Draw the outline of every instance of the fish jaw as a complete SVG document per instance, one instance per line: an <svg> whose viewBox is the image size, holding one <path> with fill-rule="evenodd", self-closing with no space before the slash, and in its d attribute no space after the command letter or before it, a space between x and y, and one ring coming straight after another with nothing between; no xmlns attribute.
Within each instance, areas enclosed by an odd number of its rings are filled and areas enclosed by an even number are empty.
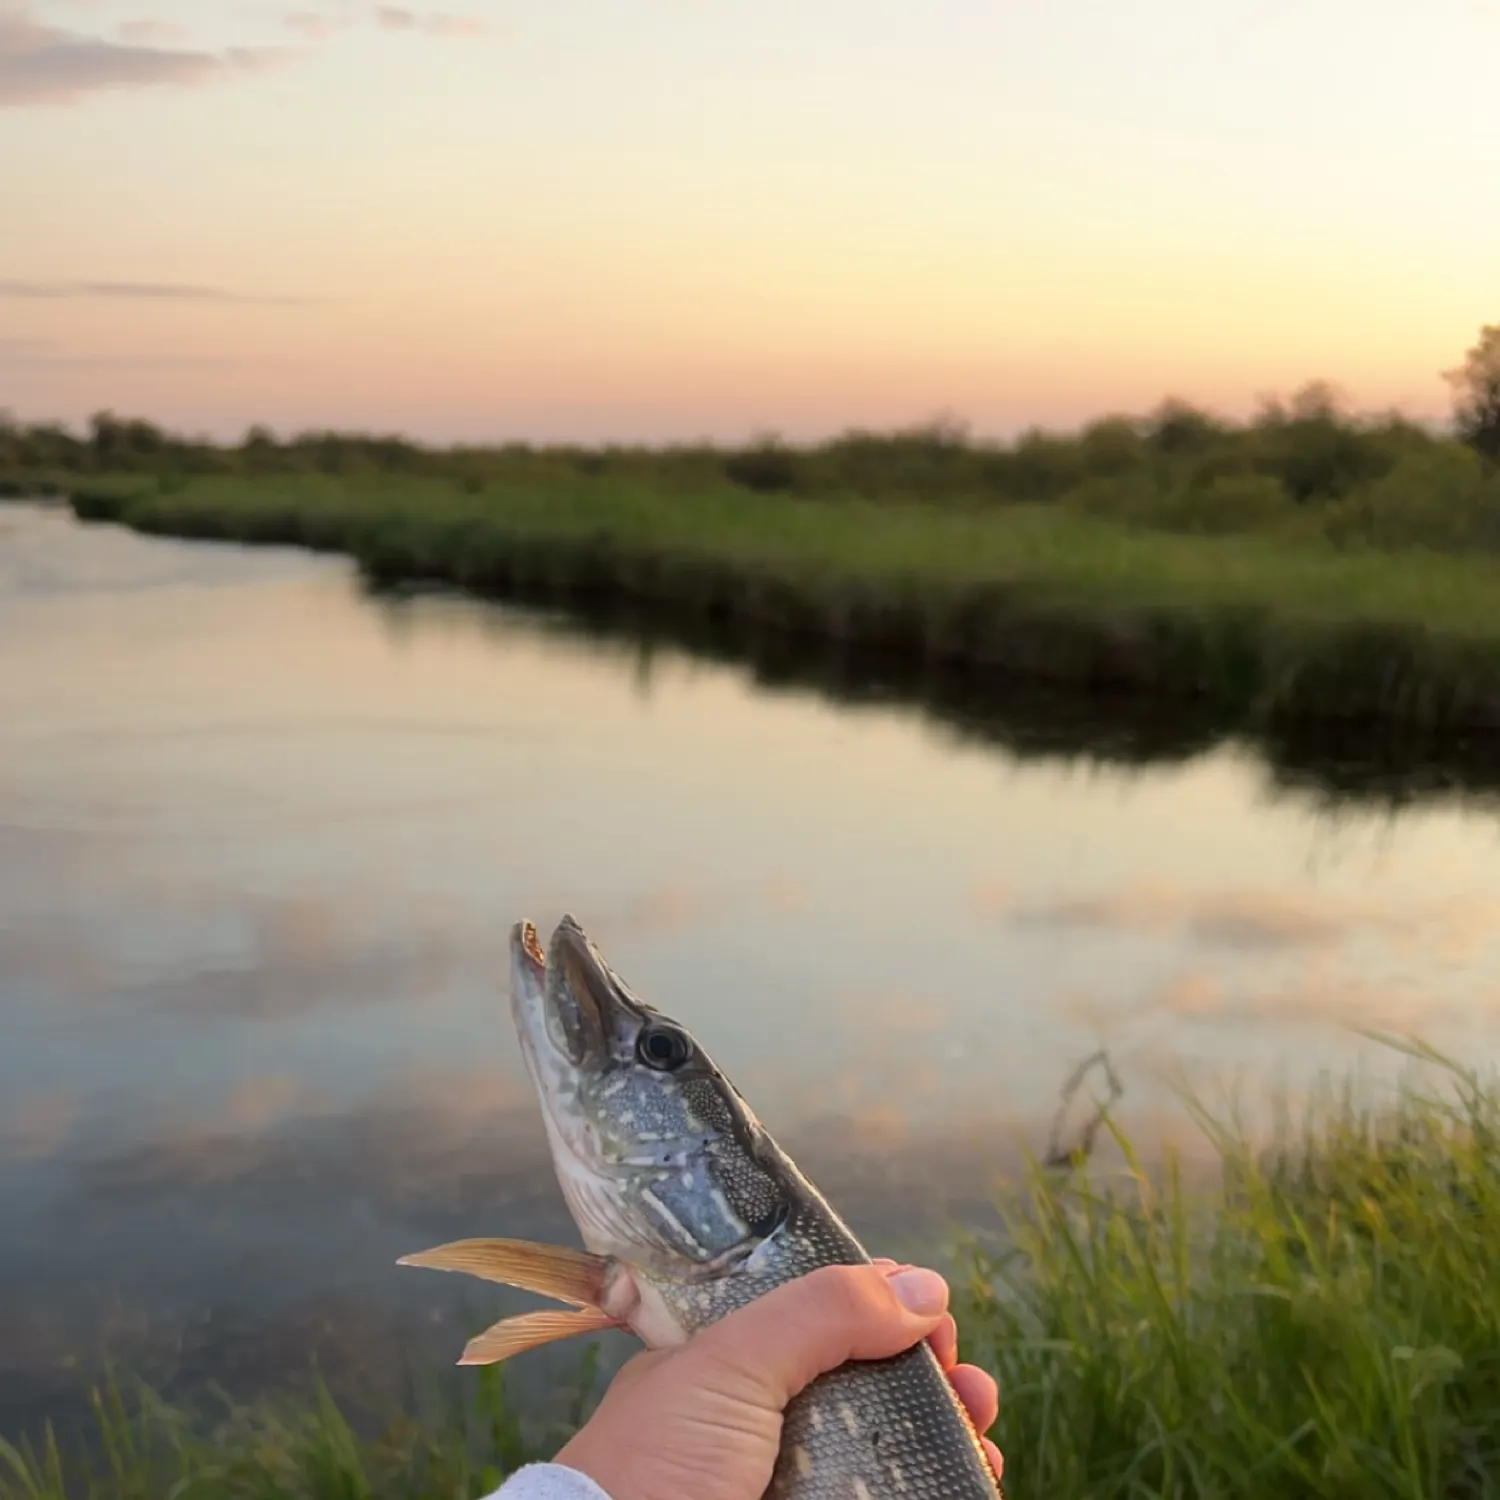
<svg viewBox="0 0 1500 1500"><path fill-rule="evenodd" d="M617 1256L623 1225L612 1224L607 1197L598 1191L605 1151L597 1129L582 1101L583 1069L598 1052L601 1039L597 1008L576 1004L567 987L554 982L547 956L542 952L532 923L517 922L511 934L512 1011L524 1061L539 1101L555 1173L586 1247L595 1254Z"/></svg>
<svg viewBox="0 0 1500 1500"><path fill-rule="evenodd" d="M512 1015L526 1060L539 1092L565 1067L578 1070L597 1054L601 1040L599 1010L587 992L577 997L570 986L554 983L548 955L541 946L536 929L528 919L515 923L510 937Z"/></svg>

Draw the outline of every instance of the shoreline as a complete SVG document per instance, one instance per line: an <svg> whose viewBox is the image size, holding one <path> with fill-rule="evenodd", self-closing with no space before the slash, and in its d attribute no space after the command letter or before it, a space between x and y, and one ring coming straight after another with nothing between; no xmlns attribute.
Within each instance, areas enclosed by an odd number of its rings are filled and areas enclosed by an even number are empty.
<svg viewBox="0 0 1500 1500"><path fill-rule="evenodd" d="M1135 530L1035 507L961 516L924 506L866 506L656 495L607 485L466 491L443 481L378 482L263 478L189 482L166 489L72 489L68 502L80 520L117 523L145 533L248 544L292 545L349 555L377 590L436 583L482 597L558 607L583 617L624 614L677 635L714 634L749 659L803 654L860 658L895 676L948 678L972 704L1022 686L1106 694L1208 715L1227 733L1270 735L1319 726L1414 730L1429 739L1500 732L1500 601L1500 563L1488 558L1291 544L1258 536L1190 536Z"/></svg>

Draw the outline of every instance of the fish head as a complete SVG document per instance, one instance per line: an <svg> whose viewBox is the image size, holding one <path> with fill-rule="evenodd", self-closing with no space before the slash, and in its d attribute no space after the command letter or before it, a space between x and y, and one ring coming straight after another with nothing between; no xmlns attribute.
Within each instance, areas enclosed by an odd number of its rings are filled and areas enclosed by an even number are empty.
<svg viewBox="0 0 1500 1500"><path fill-rule="evenodd" d="M685 1028L635 995L611 968L574 919L564 916L544 953L531 922L517 923L511 933L512 1007L523 1056L539 1098L559 1183L588 1250L671 1277L709 1274L741 1263L780 1228L788 1216L793 1189L782 1167L784 1160L738 1092Z"/></svg>

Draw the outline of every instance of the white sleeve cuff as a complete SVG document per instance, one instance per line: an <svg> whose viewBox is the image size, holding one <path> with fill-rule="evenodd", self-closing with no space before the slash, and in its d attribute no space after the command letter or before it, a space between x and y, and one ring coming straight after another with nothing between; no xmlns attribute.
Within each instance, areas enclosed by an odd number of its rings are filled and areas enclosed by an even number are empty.
<svg viewBox="0 0 1500 1500"><path fill-rule="evenodd" d="M565 1465L550 1463L533 1463L523 1467L510 1476L488 1500L611 1500L606 1492L589 1477Z"/></svg>

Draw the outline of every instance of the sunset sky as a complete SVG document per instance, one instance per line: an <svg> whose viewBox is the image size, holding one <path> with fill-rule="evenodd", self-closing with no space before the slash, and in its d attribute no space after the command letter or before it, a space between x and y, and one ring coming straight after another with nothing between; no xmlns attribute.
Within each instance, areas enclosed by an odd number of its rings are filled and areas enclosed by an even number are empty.
<svg viewBox="0 0 1500 1500"><path fill-rule="evenodd" d="M769 427L796 438L953 413L987 435L1152 406L1170 392L1240 415L1261 395L1327 377L1356 403L1439 417L1448 407L1441 376L1500 314L1499 6L1466 0L753 0L443 0L448 9L329 0L0 0L0 404L23 418L80 420L100 406L231 437L248 425L389 427L432 438L737 439Z"/></svg>

